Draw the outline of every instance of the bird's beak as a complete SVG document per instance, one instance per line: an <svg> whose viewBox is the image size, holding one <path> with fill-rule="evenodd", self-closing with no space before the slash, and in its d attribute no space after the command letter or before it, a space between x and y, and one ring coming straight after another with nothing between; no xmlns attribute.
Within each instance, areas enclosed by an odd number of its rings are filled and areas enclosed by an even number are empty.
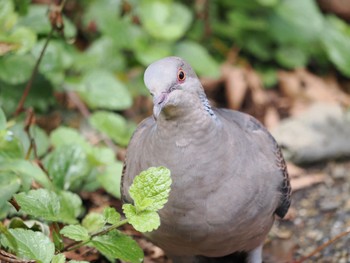
<svg viewBox="0 0 350 263"><path fill-rule="evenodd" d="M157 96L154 96L153 103L154 103L153 112L154 117L157 119L164 106L166 103L167 102L169 93L165 92L163 92Z"/></svg>

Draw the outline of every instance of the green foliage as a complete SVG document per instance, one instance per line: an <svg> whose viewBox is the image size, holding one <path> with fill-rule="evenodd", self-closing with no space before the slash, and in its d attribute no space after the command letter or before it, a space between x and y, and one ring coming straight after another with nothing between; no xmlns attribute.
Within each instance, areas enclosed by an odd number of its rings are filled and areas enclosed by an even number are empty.
<svg viewBox="0 0 350 263"><path fill-rule="evenodd" d="M142 249L138 245L135 240L127 236L116 230L114 230L105 235L99 236L94 237L91 242L91 246L95 247L98 250L105 256L110 259L113 258L118 258L124 261L133 263L137 263L142 262L144 257Z"/></svg>
<svg viewBox="0 0 350 263"><path fill-rule="evenodd" d="M54 255L55 249L54 245L48 236L44 235L43 233L30 230L20 229L10 229L9 232L14 238L16 243L16 247L10 242L6 236L1 236L1 244L8 249L15 252L18 257L25 259L37 260L37 261L45 263L50 263Z"/></svg>
<svg viewBox="0 0 350 263"><path fill-rule="evenodd" d="M91 115L89 119L90 124L99 131L113 139L117 143L125 146L127 145L135 127L133 124L127 122L121 115L114 113L103 111L97 111Z"/></svg>
<svg viewBox="0 0 350 263"><path fill-rule="evenodd" d="M169 196L171 181L170 172L171 171L164 167L152 167L147 170L142 172L137 176L136 176L132 185L129 190L130 195L134 201L134 205L130 204L123 204L123 211L131 224L133 225L135 229L141 232L148 232L159 227L160 223L160 219L157 211L161 209L167 201Z"/></svg>
<svg viewBox="0 0 350 263"><path fill-rule="evenodd" d="M65 236L73 240L78 241L85 241L89 239L90 237L87 229L84 227L80 225L68 225L61 229L60 233Z"/></svg>
<svg viewBox="0 0 350 263"><path fill-rule="evenodd" d="M115 160L114 153L104 146L93 146L73 128L61 127L55 130L50 135L50 139L39 127L32 126L23 131L23 124L14 126L12 121L8 123L2 110L0 109L0 216L3 218L9 215L11 208L8 201L18 210L18 215L30 219L26 221L19 217L12 218L5 227L0 221L0 247L12 253L21 258L41 262L65 262L66 258L61 252L68 251L64 236L76 242L72 249L85 245L94 247L103 255L112 262L117 258L129 262L141 262L143 258L143 251L133 239L118 231L117 228L129 222L137 229L141 231L149 231L157 228L160 223L157 211L162 208L167 199L170 189L170 172L163 167L151 168L137 176L130 190L131 196L135 198L134 213L127 213L127 219L121 219L121 215L113 208L107 206L102 213L89 212L80 220L84 210L82 201L78 194L72 191L79 191L85 189L90 180L99 179L97 184L103 186L114 195L120 197L120 177L122 170L122 164ZM34 140L44 141L42 150L44 169L26 159L34 158L29 155L31 147L26 140L34 134ZM31 185L42 186L38 189L31 189ZM50 153L46 153L51 143L53 147ZM7 126L12 126L13 132L8 130Z"/></svg>
<svg viewBox="0 0 350 263"><path fill-rule="evenodd" d="M123 148L128 143L136 125L122 117L136 96L149 94L143 85L142 74L147 65L160 58L173 55L181 56L190 62L199 76L217 78L220 74L220 66L227 56L232 47L240 49L239 61L248 60L261 75L265 86L274 86L277 82L277 68L292 69L312 65L322 69L334 68L346 77L350 77L350 55L348 48L350 41L350 28L348 24L336 17L321 12L315 0L296 0L292 1L274 0L235 1L228 0L208 1L208 7L200 2L148 0L134 1L96 0L84 1L72 0L70 12L63 14L64 31L60 33L55 31L49 42L24 104L25 108L32 107L36 113L46 113L57 108L57 99L61 93L75 92L91 112L87 125ZM120 186L122 163L117 160L113 151L101 143L93 146L82 134L82 130L61 126L48 133L38 126L25 124L22 116L10 119L5 116L12 116L24 91L26 83L30 80L35 64L41 54L51 28L48 17L49 9L47 5L33 3L29 0L0 0L0 202L0 218L9 218L7 227L0 223L1 247L24 259L32 259L42 262L66 262L64 253L67 247L62 235L76 242L76 247L86 245L94 247L112 262L117 258L131 262L141 262L143 255L142 251L133 240L115 229L128 222L141 232L151 231L160 225L159 211L167 201L171 185L170 171L163 167L151 168L136 177L128 195L134 199L134 204L126 204L122 207L127 219L122 219L114 208L106 207L103 213L87 213L79 193L83 191L93 191L101 187L115 197L120 198ZM12 206L17 203L19 207L17 213Z"/></svg>

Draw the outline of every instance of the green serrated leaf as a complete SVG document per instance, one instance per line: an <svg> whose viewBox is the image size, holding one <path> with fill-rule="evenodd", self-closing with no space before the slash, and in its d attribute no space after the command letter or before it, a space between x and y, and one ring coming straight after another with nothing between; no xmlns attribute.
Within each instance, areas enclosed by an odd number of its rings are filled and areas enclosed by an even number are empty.
<svg viewBox="0 0 350 263"><path fill-rule="evenodd" d="M14 217L16 218L13 218L8 226L9 229L14 228L12 229L18 228L27 229L29 230L42 232L44 234L48 236L50 235L50 230L48 225L40 221L36 220L26 220L24 221L20 218Z"/></svg>
<svg viewBox="0 0 350 263"><path fill-rule="evenodd" d="M92 126L99 131L107 135L117 143L121 145L126 146L131 138L134 128L134 126L126 121L125 118L118 114L110 112L104 111L96 111L90 116L89 121Z"/></svg>
<svg viewBox="0 0 350 263"><path fill-rule="evenodd" d="M9 247L11 247L13 251L17 251L18 247L16 240L16 239L8 229L4 226L2 222L0 222L0 233L6 238L6 242L7 242ZM0 234L0 242L3 246L4 245L3 240L5 239L3 239Z"/></svg>
<svg viewBox="0 0 350 263"><path fill-rule="evenodd" d="M348 50L348 46L350 39L350 33L346 34L346 28L348 27L345 22L338 18L334 16L327 17L326 29L326 33L322 34L322 38L321 38L327 54L330 60L335 66L338 70L342 72L345 76L350 77L350 55L347 50Z"/></svg>
<svg viewBox="0 0 350 263"><path fill-rule="evenodd" d="M123 164L118 161L107 166L106 168L97 178L97 179L107 192L113 195L114 197L119 198L121 197L120 191L121 173L122 175Z"/></svg>
<svg viewBox="0 0 350 263"><path fill-rule="evenodd" d="M82 226L86 228L87 229L89 233L92 233L101 230L104 226L106 222L104 216L101 214L93 212L90 212L82 221Z"/></svg>
<svg viewBox="0 0 350 263"><path fill-rule="evenodd" d="M4 173L0 173L0 207L2 207L15 193L19 190L21 185L21 181L19 177L15 174L10 172L6 172Z"/></svg>
<svg viewBox="0 0 350 263"><path fill-rule="evenodd" d="M139 8L140 16L143 26L147 32L151 35L156 38L165 40L170 41L174 41L182 37L185 33L189 27L192 20L192 15L190 10L184 5L180 3L171 1L165 1L156 0L152 1L141 1L141 7ZM181 20L176 18L181 17Z"/></svg>
<svg viewBox="0 0 350 263"><path fill-rule="evenodd" d="M77 91L81 97L88 105L90 107L94 109L97 108L101 108L113 110L121 110L129 108L132 104L132 98L125 85L113 75L110 71L106 70L98 69L94 69L93 71L87 73L83 77L81 85L71 86L71 88Z"/></svg>
<svg viewBox="0 0 350 263"><path fill-rule="evenodd" d="M35 232L31 230L19 229L9 229L9 231L14 237L16 239L17 247L16 255L21 258L31 260L36 260L43 263L49 263L54 255L55 249L54 245L49 238L40 232ZM5 237L1 237L1 243L6 247L12 250L16 249L11 245Z"/></svg>
<svg viewBox="0 0 350 263"><path fill-rule="evenodd" d="M66 262L66 258L64 254L58 254L54 255L54 256L51 262L52 263L64 263Z"/></svg>
<svg viewBox="0 0 350 263"><path fill-rule="evenodd" d="M281 64L282 66L293 69L294 68L302 67L306 65L308 58L306 52L296 47L282 46L281 47L277 49L276 54L275 54L277 62Z"/></svg>
<svg viewBox="0 0 350 263"><path fill-rule="evenodd" d="M169 194L170 190L170 186L172 182L170 175L170 170L164 167L152 167L142 172L137 176L136 176L129 190L130 195L133 199L137 210L157 211L162 208L167 201ZM153 202L149 202L148 199L154 200ZM148 202L149 205L145 207ZM145 199L147 200L145 203Z"/></svg>
<svg viewBox="0 0 350 263"><path fill-rule="evenodd" d="M60 233L65 236L73 240L78 241L85 241L89 239L90 237L88 232L87 229L80 225L70 225L66 226L62 229L61 229Z"/></svg>
<svg viewBox="0 0 350 263"><path fill-rule="evenodd" d="M29 190L30 185L33 179L39 183L41 185L48 189L52 189L53 187L51 183L46 175L38 165L29 161L23 160L10 160L12 161L6 160L8 161L0 161L0 172L7 172L9 171L14 173L20 177L22 181L22 189L27 190Z"/></svg>
<svg viewBox="0 0 350 263"><path fill-rule="evenodd" d="M74 224L78 222L76 218L81 214L82 210L82 202L81 198L77 194L67 191L62 191L58 193L58 194L60 202L60 211L58 216L59 220L60 221L65 223Z"/></svg>
<svg viewBox="0 0 350 263"><path fill-rule="evenodd" d="M44 163L46 170L47 168L48 173L52 179L54 185L59 188L65 190L72 189L70 190L75 190L79 189L82 185L82 181L88 174L90 168L87 161L87 157L84 150L81 146L74 144L69 145L63 145L57 148L53 151L45 158Z"/></svg>
<svg viewBox="0 0 350 263"><path fill-rule="evenodd" d="M19 84L23 83L28 80L31 74L32 70L34 66L35 60L31 55L27 54L23 55L18 55L10 54L0 58L0 79L6 83L13 84Z"/></svg>
<svg viewBox="0 0 350 263"><path fill-rule="evenodd" d="M115 208L110 207L106 207L103 212L103 216L104 216L106 222L110 224L117 224L120 220L121 216L115 209Z"/></svg>
<svg viewBox="0 0 350 263"><path fill-rule="evenodd" d="M14 43L16 43L18 47L16 49L16 54L24 54L29 51L30 51L32 47L33 47L37 40L37 36L36 35L33 31L26 27L22 27L20 26L15 28L15 29L10 35L8 40Z"/></svg>
<svg viewBox="0 0 350 263"><path fill-rule="evenodd" d="M24 156L23 147L21 143L12 131L6 130L0 130L0 160L6 160L10 159L23 158Z"/></svg>
<svg viewBox="0 0 350 263"><path fill-rule="evenodd" d="M32 216L44 219L50 221L56 221L59 219L58 216L60 209L60 203L59 198L56 193L45 189L39 189L37 190L31 190L27 193L22 192L14 196L17 202L21 206L21 211Z"/></svg>
<svg viewBox="0 0 350 263"><path fill-rule="evenodd" d="M39 157L44 155L47 151L49 147L49 140L47 135L45 131L39 127L35 125L31 125L29 131L35 142L36 147L36 151ZM25 153L27 153L31 143L28 137L28 135L25 131L23 122L19 122L14 125L10 129L14 134L21 142L23 146ZM32 149L32 153L31 156L34 160L34 153Z"/></svg>
<svg viewBox="0 0 350 263"><path fill-rule="evenodd" d="M67 262L72 263L89 263L91 262L85 261L71 260Z"/></svg>
<svg viewBox="0 0 350 263"><path fill-rule="evenodd" d="M7 123L5 114L2 109L1 107L0 109L0 131L6 129L6 123Z"/></svg>
<svg viewBox="0 0 350 263"><path fill-rule="evenodd" d="M50 133L50 141L52 145L56 148L60 147L60 146L72 144L77 144L83 147L84 149L88 147L88 143L86 139L75 129L69 127L65 127L61 126L56 129Z"/></svg>
<svg viewBox="0 0 350 263"><path fill-rule="evenodd" d="M142 232L149 232L156 229L160 226L160 218L157 212L153 211L144 211L138 212L134 206L130 204L124 204L123 207L123 211L128 221L137 231Z"/></svg>
<svg viewBox="0 0 350 263"><path fill-rule="evenodd" d="M142 262L144 256L142 249L138 245L135 240L127 236L116 230L114 231L110 231L107 235L97 236L92 239L91 245L101 252L104 255L109 258L117 258L127 262L136 263Z"/></svg>

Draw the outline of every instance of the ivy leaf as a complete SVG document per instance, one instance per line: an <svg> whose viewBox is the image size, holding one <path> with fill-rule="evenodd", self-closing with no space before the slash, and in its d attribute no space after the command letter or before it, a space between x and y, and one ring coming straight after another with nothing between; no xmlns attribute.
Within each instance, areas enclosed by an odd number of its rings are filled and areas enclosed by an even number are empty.
<svg viewBox="0 0 350 263"><path fill-rule="evenodd" d="M108 258L117 258L127 262L136 263L142 262L144 256L142 249L138 245L135 240L127 236L116 230L114 231L110 231L108 234L94 237L91 242L91 245L101 252L104 255Z"/></svg>
<svg viewBox="0 0 350 263"><path fill-rule="evenodd" d="M152 167L142 172L137 176L136 176L129 190L129 195L133 198L135 205L136 209L140 210L157 211L163 207L166 202L167 202L170 190L170 186L172 182L170 175L170 170L164 167Z"/></svg>
<svg viewBox="0 0 350 263"><path fill-rule="evenodd" d="M59 198L56 193L45 189L39 189L35 190L31 190L27 193L22 192L14 196L17 202L21 206L21 211L27 214L50 221L55 221L59 220L58 215L60 211L60 202Z"/></svg>
<svg viewBox="0 0 350 263"><path fill-rule="evenodd" d="M73 240L78 241L85 241L89 239L90 237L88 232L87 229L79 225L70 225L66 226L62 229L61 229L60 233L65 236Z"/></svg>
<svg viewBox="0 0 350 263"><path fill-rule="evenodd" d="M130 204L124 204L123 207L123 211L130 224L138 231L141 232L149 232L153 230L158 228L160 225L160 218L157 212L153 211L144 211L138 212L134 206Z"/></svg>
<svg viewBox="0 0 350 263"><path fill-rule="evenodd" d="M121 216L120 215L114 208L110 207L106 207L103 212L103 216L104 216L106 222L113 225L113 224L117 224L120 220Z"/></svg>
<svg viewBox="0 0 350 263"><path fill-rule="evenodd" d="M82 226L87 229L88 232L90 233L98 231L102 229L106 222L104 216L101 214L93 212L90 212L82 221Z"/></svg>
<svg viewBox="0 0 350 263"><path fill-rule="evenodd" d="M12 250L16 251L16 255L21 258L31 260L36 260L40 262L47 263L51 262L54 255L55 249L54 245L50 239L41 232L35 232L31 230L19 229L9 229L9 231L15 238L17 245L17 250L12 246L10 242L8 242L7 238L3 236L1 238L1 243L6 247Z"/></svg>

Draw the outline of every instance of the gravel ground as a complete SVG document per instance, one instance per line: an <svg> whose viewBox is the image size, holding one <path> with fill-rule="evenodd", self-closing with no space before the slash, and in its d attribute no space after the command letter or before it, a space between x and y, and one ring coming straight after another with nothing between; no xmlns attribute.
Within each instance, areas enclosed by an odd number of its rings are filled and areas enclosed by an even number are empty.
<svg viewBox="0 0 350 263"><path fill-rule="evenodd" d="M350 162L343 162L341 163L330 163L321 168L308 168L313 172L324 172L326 176L324 182L317 185L300 190L293 194L293 202L289 216L289 220L278 222L271 232L269 240L266 245L265 253L270 259L266 262L293 262L307 255L326 242L344 232L350 230ZM345 263L350 262L350 234L348 234L326 247L309 259L303 262L324 262Z"/></svg>

